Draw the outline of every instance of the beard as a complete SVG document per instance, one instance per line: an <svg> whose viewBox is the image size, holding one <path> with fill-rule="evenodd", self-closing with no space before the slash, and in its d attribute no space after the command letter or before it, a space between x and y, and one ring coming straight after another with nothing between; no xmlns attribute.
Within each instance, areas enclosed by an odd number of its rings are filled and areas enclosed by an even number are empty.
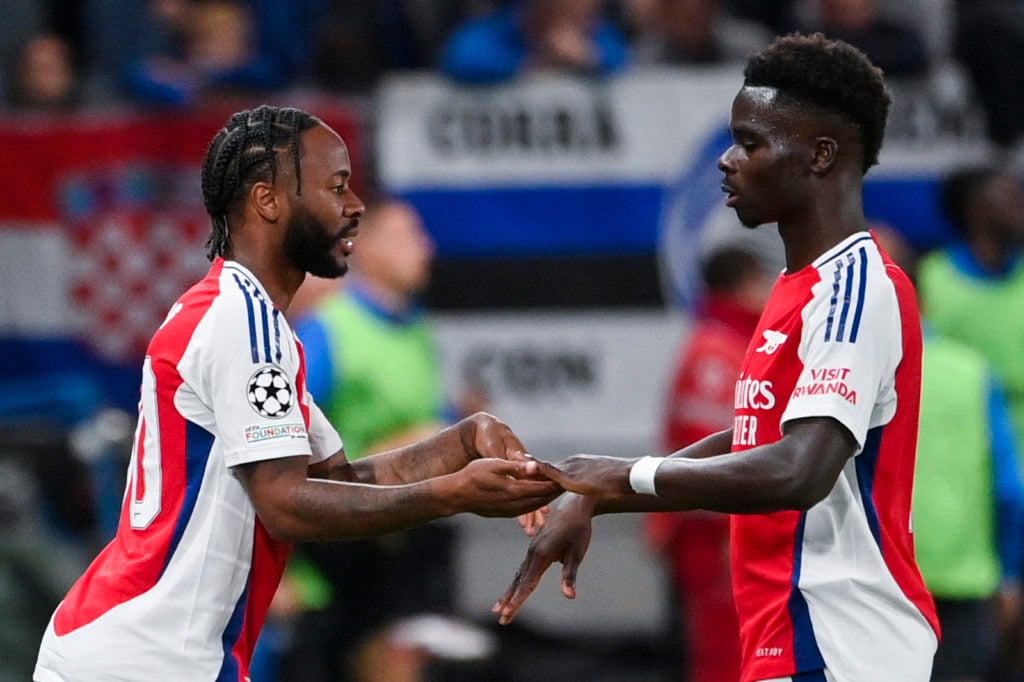
<svg viewBox="0 0 1024 682"><path fill-rule="evenodd" d="M343 259L339 260L333 255L333 249L343 237L343 232L336 236L331 235L326 225L319 221L303 206L297 204L286 229L283 245L285 255L295 268L318 277L334 279L342 277L348 270L347 262Z"/></svg>

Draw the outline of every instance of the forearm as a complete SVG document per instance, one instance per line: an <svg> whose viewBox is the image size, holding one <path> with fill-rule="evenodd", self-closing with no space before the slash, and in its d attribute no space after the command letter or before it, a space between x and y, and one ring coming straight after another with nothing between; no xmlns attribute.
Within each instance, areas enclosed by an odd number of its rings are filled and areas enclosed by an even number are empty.
<svg viewBox="0 0 1024 682"><path fill-rule="evenodd" d="M459 511L457 496L444 477L427 481L404 485L370 485L363 483L308 479L302 484L292 488L287 497L275 501L272 518L261 514L272 535L279 540L289 542L358 539L376 536L413 527L433 520L450 516Z"/></svg>
<svg viewBox="0 0 1024 682"><path fill-rule="evenodd" d="M473 445L473 423L469 420L463 420L453 426L446 428L423 440L392 450L363 458L349 464L351 469L350 480L381 485L398 485L418 482L457 471L477 457Z"/></svg>
<svg viewBox="0 0 1024 682"><path fill-rule="evenodd" d="M602 500L597 503L594 512L598 514L628 512L680 511L680 499L632 493L620 498ZM704 438L669 455L670 459L701 460L731 452L732 429L727 429Z"/></svg>
<svg viewBox="0 0 1024 682"><path fill-rule="evenodd" d="M848 432L830 419L813 419L788 425L786 435L779 441L740 452L704 457L683 456L687 449L663 461L653 477L656 496L634 493L627 478L622 474L616 485L616 493L604 494L597 508L598 513L629 511L704 510L728 513L749 514L808 509L825 497L832 488L844 465L855 452L856 442ZM700 454L721 443L727 431L702 440L694 454Z"/></svg>

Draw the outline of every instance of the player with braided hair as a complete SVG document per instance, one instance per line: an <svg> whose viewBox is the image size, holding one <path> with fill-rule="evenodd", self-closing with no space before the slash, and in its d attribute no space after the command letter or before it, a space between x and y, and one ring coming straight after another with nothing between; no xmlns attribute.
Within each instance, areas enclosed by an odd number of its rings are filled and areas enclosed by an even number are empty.
<svg viewBox="0 0 1024 682"><path fill-rule="evenodd" d="M776 221L785 246L786 268L777 280L745 354L735 386L733 426L665 457L633 459L579 455L540 469L567 489L532 542L513 583L493 607L504 624L511 620L552 562L562 562L562 592L575 597L575 577L590 540L594 513L704 509L732 514L730 531L733 590L740 624L742 682L925 682L929 679L939 631L935 608L915 562L910 517L920 398L921 329L913 286L868 232L862 204L863 176L878 159L890 97L880 71L852 46L817 34L782 36L748 61L743 85L733 102L730 124L733 143L718 159L727 203L748 228Z"/></svg>
<svg viewBox="0 0 1024 682"><path fill-rule="evenodd" d="M139 418L118 531L56 610L43 638L34 675L36 681L247 680L252 652L293 542L372 537L464 512L488 516L517 516L528 529L540 520L534 516L561 488L536 474L538 466L509 427L489 414L477 413L417 443L367 459L347 461L341 439L306 391L304 353L283 315L307 273L334 278L344 275L364 206L350 186L352 171L347 147L335 131L305 111L265 106L234 114L210 144L203 167L202 192L213 226L208 249L213 265L206 277L178 299L149 344L143 368Z"/></svg>

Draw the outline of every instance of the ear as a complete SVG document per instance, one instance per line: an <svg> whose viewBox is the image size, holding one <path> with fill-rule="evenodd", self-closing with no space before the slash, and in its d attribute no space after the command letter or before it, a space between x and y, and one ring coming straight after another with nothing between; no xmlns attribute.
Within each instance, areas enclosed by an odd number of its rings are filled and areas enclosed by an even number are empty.
<svg viewBox="0 0 1024 682"><path fill-rule="evenodd" d="M815 139L813 159L811 166L811 172L817 175L824 175L834 166L837 160L839 146L836 138L825 136L820 136Z"/></svg>
<svg viewBox="0 0 1024 682"><path fill-rule="evenodd" d="M277 222L281 217L284 207L276 186L268 182L255 182L250 190L249 197L250 202L257 214L267 222Z"/></svg>

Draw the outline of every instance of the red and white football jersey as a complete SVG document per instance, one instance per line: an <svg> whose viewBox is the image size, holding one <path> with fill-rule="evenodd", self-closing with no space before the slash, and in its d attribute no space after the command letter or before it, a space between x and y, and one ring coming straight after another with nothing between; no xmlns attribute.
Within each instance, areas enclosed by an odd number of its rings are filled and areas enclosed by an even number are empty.
<svg viewBox="0 0 1024 682"><path fill-rule="evenodd" d="M34 679L41 682L163 679L237 681L248 679L248 666L261 625L281 576L290 546L272 540L231 467L245 463L290 456L307 456L318 462L342 448L340 438L305 391L304 358L284 316L252 273L236 263L217 259L205 278L177 301L150 343L143 368L139 417L118 532L56 609L42 641Z"/></svg>
<svg viewBox="0 0 1024 682"><path fill-rule="evenodd" d="M920 395L921 329L915 294L909 280L878 248L870 234L862 231L844 240L801 271L780 275L744 359L735 392L733 453L779 440L786 422L809 417L833 417L852 433L859 446L826 498L807 511L732 516L732 571L743 649L743 682L775 678L827 668L839 682L927 682L939 632L934 607L913 556L911 502Z"/></svg>

